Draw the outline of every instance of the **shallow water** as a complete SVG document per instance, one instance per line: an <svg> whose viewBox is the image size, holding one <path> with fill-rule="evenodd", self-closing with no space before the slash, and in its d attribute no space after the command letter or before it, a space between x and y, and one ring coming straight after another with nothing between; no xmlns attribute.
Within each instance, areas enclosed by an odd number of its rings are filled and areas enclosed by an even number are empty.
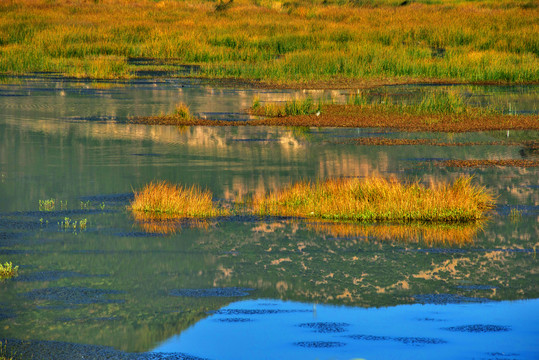
<svg viewBox="0 0 539 360"><path fill-rule="evenodd" d="M50 355L62 359L70 352L127 358L135 356L162 358L170 351L202 358L253 358L253 351L264 348L270 358L391 358L398 351L419 359L440 356L465 358L530 359L539 357L533 339L537 338L538 288L536 249L538 244L539 184L536 168L457 169L437 166L433 159L508 159L537 158L537 153L523 146L481 145L455 147L419 146L359 146L342 140L360 137L425 138L451 142L478 142L538 140L537 132L490 132L467 134L409 134L373 129L151 127L126 123L128 116L169 112L179 100L189 104L193 112L233 117L249 106L258 89L215 89L193 80L141 81L103 89L82 80L22 79L20 84L0 85L0 260L20 265L20 277L0 283L0 334L20 354ZM415 181L452 180L462 174L474 174L475 181L496 193L499 204L487 223L473 227L450 227L342 224L244 216L209 221L158 223L136 219L126 210L134 191L153 179L206 186L225 204L257 192L275 189L296 180L349 176L367 176L377 173ZM264 91L261 97L278 100L291 96L286 91ZM56 199L54 209L46 211L39 200ZM511 209L519 210L521 216L509 217ZM436 338L444 341L426 342L419 338ZM29 340L31 345L23 347L18 340ZM229 311L235 309L254 310L246 313ZM469 329L497 330L477 333ZM230 335L221 341L216 333Z"/></svg>

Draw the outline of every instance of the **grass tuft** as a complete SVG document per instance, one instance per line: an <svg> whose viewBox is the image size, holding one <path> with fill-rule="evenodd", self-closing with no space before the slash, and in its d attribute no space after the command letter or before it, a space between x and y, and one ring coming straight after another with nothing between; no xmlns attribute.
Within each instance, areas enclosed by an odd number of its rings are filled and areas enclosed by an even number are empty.
<svg viewBox="0 0 539 360"><path fill-rule="evenodd" d="M181 102L180 103L176 105L174 112L174 117L184 120L188 120L192 118L189 107L185 104L185 103Z"/></svg>
<svg viewBox="0 0 539 360"><path fill-rule="evenodd" d="M0 280L9 279L17 276L18 274L18 266L14 267L12 263L10 262L6 262L3 266L0 262Z"/></svg>
<svg viewBox="0 0 539 360"><path fill-rule="evenodd" d="M279 191L255 197L253 203L255 214L263 216L284 216L338 220L350 220L364 222L388 221L405 222L419 221L424 222L467 222L482 219L485 211L494 207L494 198L482 187L472 185L472 177L460 177L452 184L440 182L427 187L418 183L402 184L393 179L388 180L381 177L371 177L364 179L338 179L321 182L299 182Z"/></svg>
<svg viewBox="0 0 539 360"><path fill-rule="evenodd" d="M287 101L283 103L270 103L265 105L261 105L259 99L255 98L251 110L254 114L263 116L276 117L307 115L315 114L321 111L322 102L315 103L311 96L303 99L295 99Z"/></svg>
<svg viewBox="0 0 539 360"><path fill-rule="evenodd" d="M152 182L148 184L140 191L135 191L135 197L129 208L134 212L143 212L157 215L157 216L173 218L206 218L220 216L227 214L226 210L217 208L212 201L212 193L208 190L202 190L196 186L186 187L179 185L170 184L165 181L160 182Z"/></svg>
<svg viewBox="0 0 539 360"><path fill-rule="evenodd" d="M511 221L512 222L518 222L521 220L522 216L522 211L514 208L510 210L509 217Z"/></svg>

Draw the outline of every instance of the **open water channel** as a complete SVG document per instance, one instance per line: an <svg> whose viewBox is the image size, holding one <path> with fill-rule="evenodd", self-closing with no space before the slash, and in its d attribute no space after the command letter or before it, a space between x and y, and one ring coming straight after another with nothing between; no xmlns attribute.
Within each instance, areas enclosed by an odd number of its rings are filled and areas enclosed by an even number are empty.
<svg viewBox="0 0 539 360"><path fill-rule="evenodd" d="M238 119L257 93L263 101L288 99L294 92L211 87L197 80L143 80L126 83L91 83L87 81L40 77L18 78L0 86L0 261L19 265L19 277L0 283L0 339L4 348L26 359L427 359L539 359L539 279L536 253L539 243L539 175L536 168L497 167L469 169L440 167L436 159L538 159L537 149L514 144L518 141L539 139L538 132L489 132L465 134L402 133L377 129L242 127L180 127L129 124L128 116L169 113L180 100L188 104L193 112L209 118ZM224 205L258 192L276 189L295 181L343 177L362 177L377 174L426 183L438 180L453 180L463 174L474 174L474 181L497 194L497 206L486 223L468 226L374 225L343 224L280 218L235 217L201 222L158 223L134 218L127 208L135 190L155 179L209 188ZM538 87L507 87L489 88L455 87L477 104L493 104L507 111L537 113ZM361 146L347 140L360 137L433 138L447 142L484 142L473 146ZM396 98L412 101L431 87L386 87ZM347 92L327 91L310 94L342 102ZM54 207L43 205L54 198Z"/></svg>

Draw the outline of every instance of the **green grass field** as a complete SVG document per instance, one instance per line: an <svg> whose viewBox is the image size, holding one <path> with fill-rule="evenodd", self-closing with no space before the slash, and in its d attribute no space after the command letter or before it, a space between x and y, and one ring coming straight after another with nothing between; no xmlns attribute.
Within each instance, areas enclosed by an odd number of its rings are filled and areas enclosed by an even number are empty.
<svg viewBox="0 0 539 360"><path fill-rule="evenodd" d="M226 6L216 1L196 0L136 1L106 0L8 0L0 2L0 73L17 74L40 71L58 72L71 76L97 78L128 78L136 76L135 70L174 70L178 64L200 65L195 75L216 78L237 78L259 80L275 86L307 85L322 87L401 82L437 81L489 83L535 83L539 81L539 10L535 1L523 0L444 0L416 0L400 7L402 1L386 0L294 0L286 2L270 0L236 0ZM152 58L141 65L132 58Z"/></svg>

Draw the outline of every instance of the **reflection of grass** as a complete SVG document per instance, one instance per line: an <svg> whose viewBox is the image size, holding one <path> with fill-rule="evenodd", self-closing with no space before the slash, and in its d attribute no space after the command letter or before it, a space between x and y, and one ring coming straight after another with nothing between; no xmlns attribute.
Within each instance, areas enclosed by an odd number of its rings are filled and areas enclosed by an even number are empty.
<svg viewBox="0 0 539 360"><path fill-rule="evenodd" d="M82 231L86 230L87 224L87 219L82 219L79 221L71 219L68 217L64 217L63 221L58 222L58 226L62 229L64 230L68 230L73 229L75 232L78 228L81 232ZM42 219L40 219L41 224L43 223Z"/></svg>
<svg viewBox="0 0 539 360"><path fill-rule="evenodd" d="M514 208L510 210L509 216L512 222L516 222L520 221L520 220L522 216L522 211Z"/></svg>
<svg viewBox="0 0 539 360"><path fill-rule="evenodd" d="M164 182L153 182L148 184L141 190L135 192L135 197L130 207L134 212L145 212L179 218L193 218L197 217L204 218L218 216L227 214L226 210L215 207L212 200L212 194L207 190L202 190L196 186L186 187L179 185L174 185Z"/></svg>
<svg viewBox="0 0 539 360"><path fill-rule="evenodd" d="M344 179L313 183L307 182L296 183L283 190L256 197L254 201L254 210L258 215L308 217L340 220L373 221L471 221L483 218L483 213L494 205L494 199L484 188L473 185L470 177L462 177L456 180L454 184L438 183L428 188L417 183L405 184L379 177L373 177L362 180L358 179Z"/></svg>
<svg viewBox="0 0 539 360"><path fill-rule="evenodd" d="M132 212L137 225L141 227L144 232L155 234L173 234L180 231L185 226L191 228L208 229L210 224L206 219L191 219L187 222L182 221L178 221L178 218L171 215L159 213L147 212Z"/></svg>
<svg viewBox="0 0 539 360"><path fill-rule="evenodd" d="M0 280L9 279L18 275L18 266L13 267L13 264L10 262L6 262L3 266L0 262Z"/></svg>
<svg viewBox="0 0 539 360"><path fill-rule="evenodd" d="M308 223L308 226L317 232L328 234L334 237L356 237L373 238L391 241L421 242L430 245L462 245L472 243L477 232L482 229L481 223L476 222L464 225L458 224L429 224L425 223L403 224L371 224L367 225L344 222L338 223L318 222Z"/></svg>

